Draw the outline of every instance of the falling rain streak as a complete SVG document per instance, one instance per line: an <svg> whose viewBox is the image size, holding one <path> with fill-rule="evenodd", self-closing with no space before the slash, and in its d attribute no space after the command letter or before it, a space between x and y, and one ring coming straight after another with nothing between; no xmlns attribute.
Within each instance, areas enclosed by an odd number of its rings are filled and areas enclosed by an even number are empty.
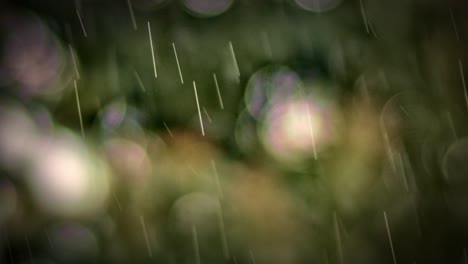
<svg viewBox="0 0 468 264"><path fill-rule="evenodd" d="M453 12L454 11L450 8L449 7L449 11L452 24L454 32L458 41L460 40L458 29L455 19Z"/></svg>
<svg viewBox="0 0 468 264"><path fill-rule="evenodd" d="M163 122L164 125L167 131L171 137L174 137L171 131L165 122Z"/></svg>
<svg viewBox="0 0 468 264"><path fill-rule="evenodd" d="M150 45L152 58L154 73L155 78L157 78L158 77L156 65L154 49L153 45L152 36L151 28L149 20L147 23L149 38Z"/></svg>
<svg viewBox="0 0 468 264"><path fill-rule="evenodd" d="M409 192L409 188L408 181L406 173L405 166L401 153L398 153L399 165L401 173L403 180L404 185L406 192Z"/></svg>
<svg viewBox="0 0 468 264"><path fill-rule="evenodd" d="M198 111L199 118L201 130L203 136L205 136L205 132L203 122L202 116L201 112L200 107L198 96L197 89L195 81L193 81L193 86L196 102L197 107Z"/></svg>
<svg viewBox="0 0 468 264"><path fill-rule="evenodd" d="M367 17L364 6L363 1L364 0L359 0L361 13L364 25L365 25L366 32L369 34L369 25Z"/></svg>
<svg viewBox="0 0 468 264"><path fill-rule="evenodd" d="M218 82L217 77L215 73L213 73L213 78L215 85L218 97L219 102L221 109L224 109L223 101L222 98Z"/></svg>
<svg viewBox="0 0 468 264"><path fill-rule="evenodd" d="M140 216L140 224L141 224L144 237L144 238L146 245L148 253L148 255L151 259L153 256L152 249L150 244L148 235L145 223L143 216Z"/></svg>
<svg viewBox="0 0 468 264"><path fill-rule="evenodd" d="M212 120L210 116L205 107L203 107L203 110L207 118L209 123L212 123Z"/></svg>
<svg viewBox="0 0 468 264"><path fill-rule="evenodd" d="M370 21L369 26L375 38L378 39L379 38L377 34L376 29L375 31L372 21L371 23Z"/></svg>
<svg viewBox="0 0 468 264"><path fill-rule="evenodd" d="M393 172L396 172L396 167L395 160L392 147L390 143L389 137L388 134L384 121L380 117L380 124L381 132L383 136L384 141L384 145L388 159L389 159L391 167Z"/></svg>
<svg viewBox="0 0 468 264"><path fill-rule="evenodd" d="M461 77L462 85L464 92L465 101L467 109L468 111L468 93L465 81L464 71L463 66L461 59L458 60L459 65L459 69Z"/></svg>
<svg viewBox="0 0 468 264"><path fill-rule="evenodd" d="M131 0L127 0L127 2L131 18L132 22L132 23L134 30L137 30L137 25L134 14L133 9L131 2Z"/></svg>
<svg viewBox="0 0 468 264"><path fill-rule="evenodd" d="M172 43L173 50L176 61L177 66L181 82L183 84L184 82L179 61L176 48L174 43Z"/></svg>
<svg viewBox="0 0 468 264"><path fill-rule="evenodd" d="M226 260L230 258L230 253L226 235L225 226L222 208L221 203L218 208L217 217L218 215L218 223L221 237L223 253Z"/></svg>
<svg viewBox="0 0 468 264"><path fill-rule="evenodd" d="M113 194L112 194L117 206L120 212L121 211L122 211L121 203L120 202L118 198L115 194L114 192Z"/></svg>
<svg viewBox="0 0 468 264"><path fill-rule="evenodd" d="M223 197L223 193L219 179L219 176L218 171L216 167L216 164L214 160L211 160L211 164L214 176L215 186L216 184L217 193L220 199L224 198Z"/></svg>
<svg viewBox="0 0 468 264"><path fill-rule="evenodd" d="M316 263L350 264L357 263L468 263L466 231L468 175L468 90L464 72L468 55L462 44L468 21L468 6L454 2L412 0L390 1L298 0L255 1L239 0L124 0L116 1L53 0L47 1L2 1L1 14L0 90L0 214L0 221L6 234L2 233L0 263L233 263L237 264Z"/></svg>
<svg viewBox="0 0 468 264"><path fill-rule="evenodd" d="M309 128L311 136L313 151L314 155L314 159L317 160L317 155L315 141L314 132L312 124L310 109L309 103L307 103L307 116Z"/></svg>
<svg viewBox="0 0 468 264"><path fill-rule="evenodd" d="M81 25L84 36L87 37L87 33L85 28L80 14L78 10L79 9L76 9L76 13L79 20L80 24Z"/></svg>
<svg viewBox="0 0 468 264"><path fill-rule="evenodd" d="M80 103L78 92L78 90L76 80L74 80L74 87L76 99L77 107L79 118L80 125L82 137L84 138L84 129L82 117Z"/></svg>
<svg viewBox="0 0 468 264"><path fill-rule="evenodd" d="M410 117L408 112L407 111L404 107L400 105L400 107L405 114L406 116Z"/></svg>
<svg viewBox="0 0 468 264"><path fill-rule="evenodd" d="M192 236L194 252L196 264L201 264L200 254L198 241L198 237L197 230L195 225L192 225Z"/></svg>
<svg viewBox="0 0 468 264"><path fill-rule="evenodd" d="M458 138L456 130L453 119L451 113L447 111L446 113L447 119L448 122L454 138L456 139Z"/></svg>
<svg viewBox="0 0 468 264"><path fill-rule="evenodd" d="M229 46L233 62L236 72L237 76L240 77L240 72L236 56L233 45L231 41L229 41Z"/></svg>
<svg viewBox="0 0 468 264"><path fill-rule="evenodd" d="M251 250L249 250L249 255L251 259L252 263L252 264L256 264L256 261L254 256Z"/></svg>
<svg viewBox="0 0 468 264"><path fill-rule="evenodd" d="M341 235L339 227L338 218L336 211L333 213L334 223L335 234L337 246L337 252L339 263L341 264L345 263L343 261L343 257L342 240Z"/></svg>
<svg viewBox="0 0 468 264"><path fill-rule="evenodd" d="M387 233L389 242L391 250L393 260L394 264L397 264L396 257L395 255L393 243L391 234L388 221L386 212L384 210L383 215L384 213L384 217Z"/></svg>
<svg viewBox="0 0 468 264"><path fill-rule="evenodd" d="M144 86L140 77L138 73L136 73L138 72L134 70L134 75L139 85L143 92L146 92L145 86Z"/></svg>
<svg viewBox="0 0 468 264"><path fill-rule="evenodd" d="M78 69L76 60L74 51L71 44L69 44L69 47L72 59L74 66L75 73L76 75L76 79L79 80L80 78L80 77Z"/></svg>

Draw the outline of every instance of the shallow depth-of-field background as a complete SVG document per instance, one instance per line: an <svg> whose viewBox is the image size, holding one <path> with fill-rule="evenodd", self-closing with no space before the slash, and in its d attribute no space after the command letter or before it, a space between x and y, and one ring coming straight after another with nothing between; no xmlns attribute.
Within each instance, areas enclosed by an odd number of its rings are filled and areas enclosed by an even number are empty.
<svg viewBox="0 0 468 264"><path fill-rule="evenodd" d="M128 263L197 264L232 263L273 264L334 263L339 264L468 263L468 112L467 73L468 4L464 1L416 0L15 0L0 2L0 263Z"/></svg>

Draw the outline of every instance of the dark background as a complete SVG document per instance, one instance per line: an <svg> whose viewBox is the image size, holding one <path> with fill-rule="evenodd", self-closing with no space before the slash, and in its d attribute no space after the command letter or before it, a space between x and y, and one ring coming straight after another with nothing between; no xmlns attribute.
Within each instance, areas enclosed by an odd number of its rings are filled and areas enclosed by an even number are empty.
<svg viewBox="0 0 468 264"><path fill-rule="evenodd" d="M42 1L8 1L0 3L0 201L1 263L199 263L226 263L467 263L468 180L467 99L463 77L466 67L467 3L460 1L412 0L378 1L304 1L311 5L320 2L322 7L331 3L331 9L309 10L290 0L234 0L231 6L220 14L195 12L185 3L198 1L103 0L71 1L46 0ZM281 131L268 122L269 112L288 98L312 100L323 117L316 160L307 141L299 141L303 126L284 128L292 136L286 144L299 144L276 149L262 128L281 138ZM202 136L192 82L196 82L205 132ZM150 22L158 76L154 76L148 30ZM81 182L66 181L67 177L93 180L84 190L73 187ZM86 174L68 163L68 155L85 169L107 168ZM184 82L180 80L172 44L176 47ZM221 109L213 75L217 76L223 104ZM207 8L226 1L203 1ZM229 43L234 49L239 72L234 65ZM83 128L76 107L78 93ZM253 103L261 104L258 113L250 108ZM133 25L129 4L136 20ZM85 36L77 12L84 23ZM280 100L270 98L278 92Z"/></svg>

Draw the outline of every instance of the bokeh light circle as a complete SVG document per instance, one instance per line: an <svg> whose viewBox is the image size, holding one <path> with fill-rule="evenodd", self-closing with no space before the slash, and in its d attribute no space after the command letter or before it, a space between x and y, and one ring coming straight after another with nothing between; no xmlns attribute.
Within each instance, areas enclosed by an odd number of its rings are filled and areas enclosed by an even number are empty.
<svg viewBox="0 0 468 264"><path fill-rule="evenodd" d="M36 144L37 151L32 159L29 173L27 178L32 194L40 209L47 213L62 216L84 216L95 213L100 210L105 206L110 190L110 181L108 168L103 161L74 136L63 131L60 135L52 138L45 138Z"/></svg>
<svg viewBox="0 0 468 264"><path fill-rule="evenodd" d="M258 147L258 142L256 122L254 118L244 109L239 115L236 121L234 133L235 140L238 148L245 154L251 154L256 155L254 154Z"/></svg>
<svg viewBox="0 0 468 264"><path fill-rule="evenodd" d="M132 0L132 6L133 6L137 9L143 11L152 11L156 9L160 8L164 6L170 2L170 0Z"/></svg>
<svg viewBox="0 0 468 264"><path fill-rule="evenodd" d="M104 147L104 151L109 163L115 171L115 173L122 177L125 182L130 183L136 183L141 182L149 176L151 172L151 163L143 146L135 142L121 138L113 138L106 141Z"/></svg>
<svg viewBox="0 0 468 264"><path fill-rule="evenodd" d="M427 127L433 123L438 121L434 117L433 113L429 112L428 106L422 104L420 99L423 95L418 93L405 91L397 93L388 99L383 106L381 111L379 121L382 132L386 134L390 144L401 140L402 136L408 136L415 140L421 140L420 133L428 133Z"/></svg>
<svg viewBox="0 0 468 264"><path fill-rule="evenodd" d="M343 0L294 0L295 4L299 6L301 8L308 11L315 12L324 12L329 11L337 7L342 1Z"/></svg>
<svg viewBox="0 0 468 264"><path fill-rule="evenodd" d="M6 23L11 24L12 28L6 32L3 48L4 57L1 62L4 76L12 81L15 87L14 92L22 97L43 96L54 96L63 89L65 81L70 81L70 76L64 74L67 67L71 60L65 54L65 50L58 39L50 30L44 22L37 16L30 14L25 14L18 16L11 15Z"/></svg>
<svg viewBox="0 0 468 264"><path fill-rule="evenodd" d="M247 85L244 99L248 111L253 117L258 118L266 106L276 103L275 101L284 99L298 93L298 92L302 85L300 78L297 73L284 66L268 66L253 74L249 80Z"/></svg>
<svg viewBox="0 0 468 264"><path fill-rule="evenodd" d="M468 179L465 178L468 173L468 138L463 138L453 143L448 149L442 161L442 166L443 172L445 176L450 183L463 184L468 185Z"/></svg>
<svg viewBox="0 0 468 264"><path fill-rule="evenodd" d="M117 128L122 125L122 124L127 113L127 105L125 101L123 100L119 100L113 102L108 105L102 110L100 114L101 122L101 127L105 130L112 130Z"/></svg>
<svg viewBox="0 0 468 264"><path fill-rule="evenodd" d="M171 210L171 216L174 222L174 225L177 231L188 234L191 234L192 227L195 226L200 229L209 230L215 226L217 218L216 217L220 205L218 200L214 196L204 193L196 192L194 193L190 193L179 198L174 204Z"/></svg>
<svg viewBox="0 0 468 264"><path fill-rule="evenodd" d="M38 140L38 135L37 137L38 130L30 115L20 106L12 102L2 102L2 107L0 109L0 122L5 125L0 126L0 161L5 168L12 170L18 169L25 164L25 162L30 158L31 153L35 151L34 145Z"/></svg>
<svg viewBox="0 0 468 264"><path fill-rule="evenodd" d="M282 101L278 101L269 108L264 117L260 125L259 134L261 141L268 152L274 157L283 162L287 163L300 161L312 157L316 157L317 153L321 150L328 139L330 135L329 121L325 112L320 103L309 98L288 98Z"/></svg>
<svg viewBox="0 0 468 264"><path fill-rule="evenodd" d="M182 0L182 2L187 11L193 15L201 17L210 17L217 16L227 11L233 4L234 0Z"/></svg>
<svg viewBox="0 0 468 264"><path fill-rule="evenodd" d="M49 237L50 249L53 256L61 263L90 263L87 261L96 261L100 251L98 239L92 230L82 225L73 223L66 223L55 226L48 231Z"/></svg>

